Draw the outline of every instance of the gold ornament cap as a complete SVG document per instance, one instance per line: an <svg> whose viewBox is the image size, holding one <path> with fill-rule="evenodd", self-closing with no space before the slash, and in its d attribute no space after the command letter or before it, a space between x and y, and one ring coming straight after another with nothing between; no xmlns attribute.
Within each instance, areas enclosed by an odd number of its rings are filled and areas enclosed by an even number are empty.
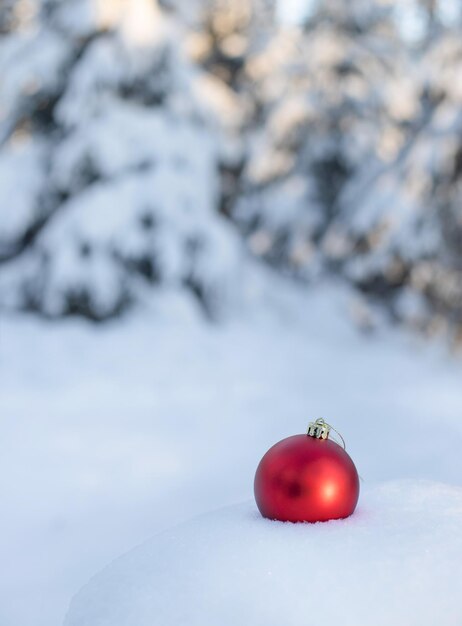
<svg viewBox="0 0 462 626"><path fill-rule="evenodd" d="M331 429L330 425L326 423L324 419L320 418L313 422L310 422L308 426L307 435L319 439L328 439Z"/></svg>
<svg viewBox="0 0 462 626"><path fill-rule="evenodd" d="M335 432L339 437L341 441L340 445L345 449L346 449L345 441L340 433L322 418L319 418L315 421L309 423L307 432L307 436L319 439L328 440L331 430ZM340 442L331 439L337 443Z"/></svg>

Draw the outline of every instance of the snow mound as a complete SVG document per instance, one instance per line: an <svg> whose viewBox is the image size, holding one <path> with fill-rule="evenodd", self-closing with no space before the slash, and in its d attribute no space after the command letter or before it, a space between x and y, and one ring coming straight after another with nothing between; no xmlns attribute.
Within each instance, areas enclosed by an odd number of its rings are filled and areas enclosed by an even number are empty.
<svg viewBox="0 0 462 626"><path fill-rule="evenodd" d="M357 512L350 519L319 524L297 524L274 522L261 518L253 503L222 509L162 533L114 562L82 589L72 603L64 626L150 626L157 624L172 626L269 626L277 624L288 626L370 625L419 626L450 625L462 624L460 565L462 561L462 488L427 482L399 481L364 489Z"/></svg>

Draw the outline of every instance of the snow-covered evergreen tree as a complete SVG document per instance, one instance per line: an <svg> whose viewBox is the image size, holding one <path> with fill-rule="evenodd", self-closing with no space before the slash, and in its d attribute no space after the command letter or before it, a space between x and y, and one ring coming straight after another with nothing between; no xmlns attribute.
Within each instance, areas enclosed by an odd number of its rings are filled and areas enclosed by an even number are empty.
<svg viewBox="0 0 462 626"><path fill-rule="evenodd" d="M395 93L404 86L394 63L397 56L403 63L402 75L407 69L399 49L400 43L388 12L363 2L345 3L329 0L311 15L303 29L281 30L262 53L249 60L247 70L255 85L256 107L260 114L254 129L245 175L245 192L235 206L235 215L251 232L251 247L279 265L284 265L305 276L319 270L319 255L335 258L342 255L341 234L333 238L330 227L342 214L340 195L366 164L370 173L379 167L378 143L396 123L393 115L412 115L413 109L395 114L400 105Z"/></svg>
<svg viewBox="0 0 462 626"><path fill-rule="evenodd" d="M0 71L2 96L0 170L0 289L3 303L49 315L80 314L99 320L115 315L129 305L147 284L161 283L190 289L211 315L236 275L241 256L239 238L217 209L220 202L218 175L221 148L217 123L200 86L201 75L182 53L183 25L174 13L164 11L152 0L117 1L43 0L31 4L22 0L11 5L20 19L9 18L9 11L1 13L6 35L0 44Z"/></svg>
<svg viewBox="0 0 462 626"><path fill-rule="evenodd" d="M455 172L460 152L460 87L456 75L460 66L460 24L435 28L435 3L419 3L416 14L403 25L402 7L398 3L329 0L315 4L302 29L281 29L263 52L247 61L246 71L255 83L253 94L261 117L249 121L250 147L241 182L243 192L236 198L231 212L246 235L251 249L274 265L304 280L334 272L342 275L369 296L384 303L393 316L425 328L432 327L439 318L462 321L462 276L459 272L462 254L458 232L459 183Z"/></svg>

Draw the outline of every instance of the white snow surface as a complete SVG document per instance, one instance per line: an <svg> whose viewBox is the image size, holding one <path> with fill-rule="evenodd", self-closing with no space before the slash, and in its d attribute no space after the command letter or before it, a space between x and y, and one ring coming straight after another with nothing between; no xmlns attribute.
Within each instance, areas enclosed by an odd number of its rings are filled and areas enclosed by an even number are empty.
<svg viewBox="0 0 462 626"><path fill-rule="evenodd" d="M427 577L430 564L443 578L461 564L460 546L455 539L443 541L441 532L460 532L460 495L448 486L370 488L377 482L401 479L438 481L461 486L462 401L460 363L439 345L425 346L414 339L384 329L371 336L360 335L348 318L353 294L335 285L303 292L273 278L266 283L253 282L254 304L220 325L205 322L193 299L176 291L158 290L136 315L101 327L75 320L52 324L32 318L3 316L0 320L0 475L1 513L0 626L61 626L72 595L109 562L156 533L208 511L252 498L254 472L261 457L274 442L305 430L308 421L321 415L340 431L363 479L358 514L344 525L285 530L253 517L248 508L226 511L213 532L261 533L263 545L274 535L276 556L305 532L315 533L319 547L328 546L341 564L356 545L359 562L351 561L349 573L364 571L361 581L368 588L372 574L379 580L396 567L399 553L408 557L397 570L395 585L407 588L410 563L418 563L411 576ZM330 611L345 601L341 588L333 596L327 587L321 603ZM433 599L434 607L448 606L438 584ZM419 553L426 532L430 553ZM416 512L425 500L429 504L421 520ZM178 568L176 547L168 568ZM308 591L315 580L307 575L303 588ZM283 562L272 574L280 577L286 570ZM240 577L252 579L252 571L240 569ZM441 548L438 564L433 559L437 544ZM90 605L83 621L94 619ZM409 513L401 518L396 509L402 506ZM372 557L381 550L382 561L375 563ZM153 616L152 623L173 626ZM345 531L345 541L333 540ZM202 571L204 565L199 558L195 566ZM425 607L432 602L425 592ZM291 536L277 539L282 531ZM194 524L183 532L194 532Z"/></svg>
<svg viewBox="0 0 462 626"><path fill-rule="evenodd" d="M270 521L261 518L253 503L230 507L198 518L161 534L114 562L85 586L72 603L65 626L151 626L156 623L171 626L237 625L264 626L280 624L291 626L345 625L408 626L460 625L462 621L460 566L462 558L462 489L434 483L397 480L367 489L355 514L347 520L314 524L295 524Z"/></svg>

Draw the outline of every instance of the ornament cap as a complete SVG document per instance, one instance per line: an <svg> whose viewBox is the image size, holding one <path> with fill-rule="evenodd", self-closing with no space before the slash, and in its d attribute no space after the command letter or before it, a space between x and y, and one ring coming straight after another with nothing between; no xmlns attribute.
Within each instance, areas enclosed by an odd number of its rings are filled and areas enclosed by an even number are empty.
<svg viewBox="0 0 462 626"><path fill-rule="evenodd" d="M319 439L328 439L331 428L329 424L326 423L324 419L320 418L313 422L310 422L308 426L307 435Z"/></svg>
<svg viewBox="0 0 462 626"><path fill-rule="evenodd" d="M330 425L322 418L319 418L313 422L310 422L308 426L307 435L308 436L319 439L328 440L331 430L335 432L339 436L341 440L341 444L346 451L346 445L344 440L341 434L334 428ZM338 443L338 441L335 442Z"/></svg>

